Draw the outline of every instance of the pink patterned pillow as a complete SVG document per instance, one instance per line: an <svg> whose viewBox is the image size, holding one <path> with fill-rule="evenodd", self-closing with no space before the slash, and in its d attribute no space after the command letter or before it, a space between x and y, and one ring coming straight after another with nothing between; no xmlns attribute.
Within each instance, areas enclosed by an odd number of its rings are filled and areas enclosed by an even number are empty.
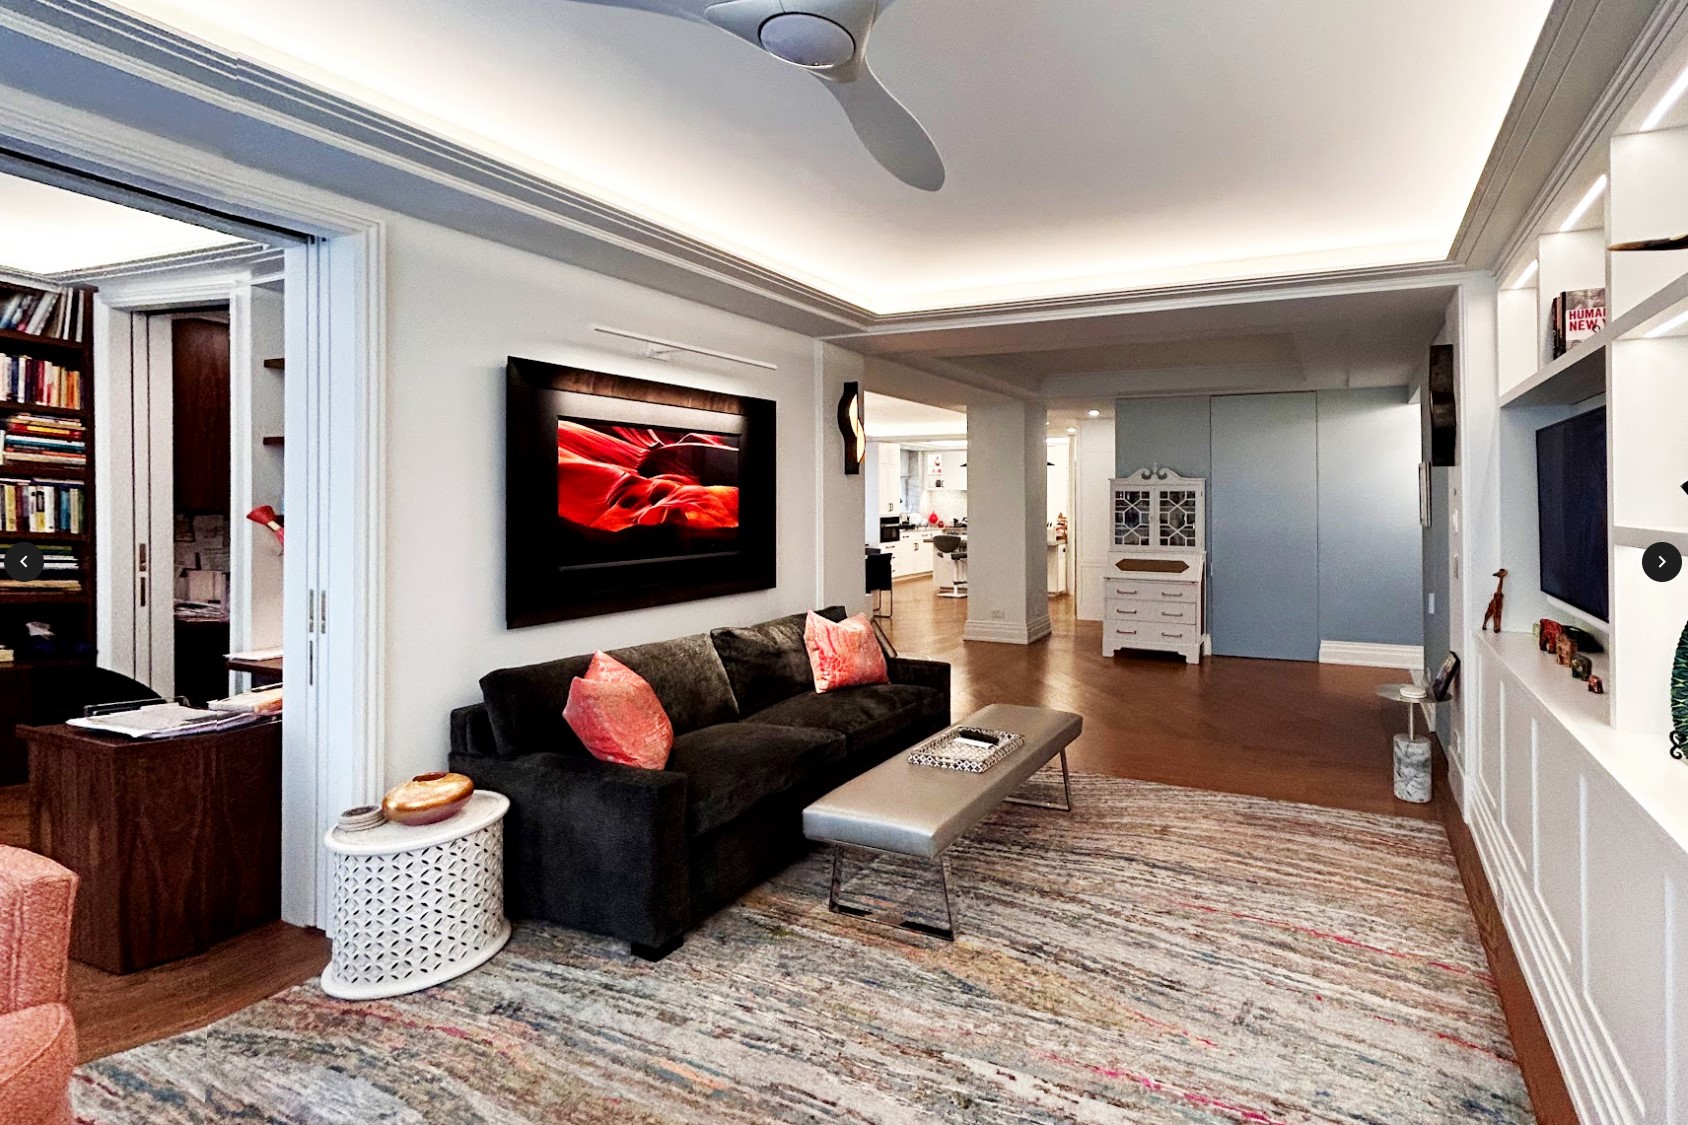
<svg viewBox="0 0 1688 1125"><path fill-rule="evenodd" d="M839 623L834 623L810 611L805 626L805 641L817 693L823 693L845 687L885 683L889 682L887 663L870 621L865 613L855 615Z"/></svg>
<svg viewBox="0 0 1688 1125"><path fill-rule="evenodd" d="M574 679L563 714L566 722L593 756L601 760L640 768L661 770L665 765L674 741L672 725L652 687L643 677L612 657L598 651L593 658L585 676Z"/></svg>

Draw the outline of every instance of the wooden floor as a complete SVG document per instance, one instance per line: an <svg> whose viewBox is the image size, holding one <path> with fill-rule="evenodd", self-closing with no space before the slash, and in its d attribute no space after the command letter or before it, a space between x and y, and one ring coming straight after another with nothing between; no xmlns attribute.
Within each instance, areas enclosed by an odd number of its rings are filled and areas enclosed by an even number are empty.
<svg viewBox="0 0 1688 1125"><path fill-rule="evenodd" d="M1101 622L1075 621L1071 596L1050 599L1054 635L1035 646L962 642L967 600L935 598L929 577L914 577L896 582L893 618L883 623L900 653L950 662L956 718L990 702L1034 704L1073 711L1084 716L1085 730L1068 755L1075 770L1362 811L1436 820L1435 807L1397 801L1392 795L1391 736L1406 727L1405 707L1376 697L1376 686L1408 680L1403 671L1268 660L1213 658L1193 666L1171 654L1101 655Z"/></svg>
<svg viewBox="0 0 1688 1125"><path fill-rule="evenodd" d="M73 961L71 969L71 1003L76 1023L82 1062L208 1024L320 973L329 960L329 944L323 933L276 922L223 942L203 954L133 974L115 975ZM0 787L0 844L28 847L28 786Z"/></svg>

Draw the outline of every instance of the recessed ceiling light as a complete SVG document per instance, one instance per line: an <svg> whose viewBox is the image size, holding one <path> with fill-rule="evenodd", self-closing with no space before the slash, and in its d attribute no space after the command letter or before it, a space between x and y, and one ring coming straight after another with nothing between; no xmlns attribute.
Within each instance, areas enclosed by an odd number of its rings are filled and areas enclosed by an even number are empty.
<svg viewBox="0 0 1688 1125"><path fill-rule="evenodd" d="M1608 182L1607 174L1601 174L1586 194L1577 204L1559 229L1563 233L1574 229L1604 192Z"/></svg>
<svg viewBox="0 0 1688 1125"><path fill-rule="evenodd" d="M1101 413L1099 409L1091 409L1087 411L1088 417L1095 418L1100 417Z"/></svg>
<svg viewBox="0 0 1688 1125"><path fill-rule="evenodd" d="M1513 284L1513 288L1523 288L1533 281L1539 269L1539 259L1532 259L1519 275Z"/></svg>
<svg viewBox="0 0 1688 1125"><path fill-rule="evenodd" d="M1075 426L1070 426L1066 428L1068 434L1076 434L1077 431Z"/></svg>
<svg viewBox="0 0 1688 1125"><path fill-rule="evenodd" d="M1678 76L1641 124L1641 131L1649 131L1655 129L1688 89L1688 68Z"/></svg>

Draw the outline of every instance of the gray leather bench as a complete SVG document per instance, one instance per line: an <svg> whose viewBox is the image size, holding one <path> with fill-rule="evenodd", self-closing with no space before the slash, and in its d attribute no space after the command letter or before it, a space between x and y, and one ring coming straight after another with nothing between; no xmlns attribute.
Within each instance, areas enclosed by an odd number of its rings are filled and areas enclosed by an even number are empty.
<svg viewBox="0 0 1688 1125"><path fill-rule="evenodd" d="M1037 707L992 703L957 725L1009 731L1022 735L1024 744L985 772L975 773L910 764L905 752L860 775L804 809L803 830L808 839L833 845L830 909L953 941L956 919L950 896L946 852L952 843L981 822L1002 803L1022 803L1070 812L1071 800L1066 748L1082 732L1082 718L1076 714ZM936 866L943 891L947 926L934 926L902 917L888 918L866 908L849 905L840 900L842 851L851 848L928 860ZM1061 761L1064 801L1060 804L1030 801L1011 796L1027 779L1058 755Z"/></svg>

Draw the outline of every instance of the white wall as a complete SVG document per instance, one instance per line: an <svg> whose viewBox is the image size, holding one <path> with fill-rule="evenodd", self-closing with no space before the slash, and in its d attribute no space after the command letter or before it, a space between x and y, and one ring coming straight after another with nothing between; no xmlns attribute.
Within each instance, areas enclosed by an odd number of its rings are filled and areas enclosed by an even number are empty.
<svg viewBox="0 0 1688 1125"><path fill-rule="evenodd" d="M1076 560L1076 617L1082 620L1101 620L1103 613L1103 577L1111 544L1108 506L1110 502L1109 481L1115 474L1116 450L1116 427L1112 418L1081 421L1077 427L1072 534Z"/></svg>
<svg viewBox="0 0 1688 1125"><path fill-rule="evenodd" d="M678 636L724 624L752 622L811 607L817 598L818 511L832 510L852 553L847 568L861 594L861 477L844 477L836 425L827 443L816 393L816 346L807 338L408 218L394 218L388 229L387 612L387 783L445 764L450 707L479 700L478 678L494 668ZM778 587L772 590L512 631L504 626L504 364L511 355L775 400L778 404ZM774 362L777 372L706 359L660 362L637 357L634 346L591 331L597 323Z"/></svg>

